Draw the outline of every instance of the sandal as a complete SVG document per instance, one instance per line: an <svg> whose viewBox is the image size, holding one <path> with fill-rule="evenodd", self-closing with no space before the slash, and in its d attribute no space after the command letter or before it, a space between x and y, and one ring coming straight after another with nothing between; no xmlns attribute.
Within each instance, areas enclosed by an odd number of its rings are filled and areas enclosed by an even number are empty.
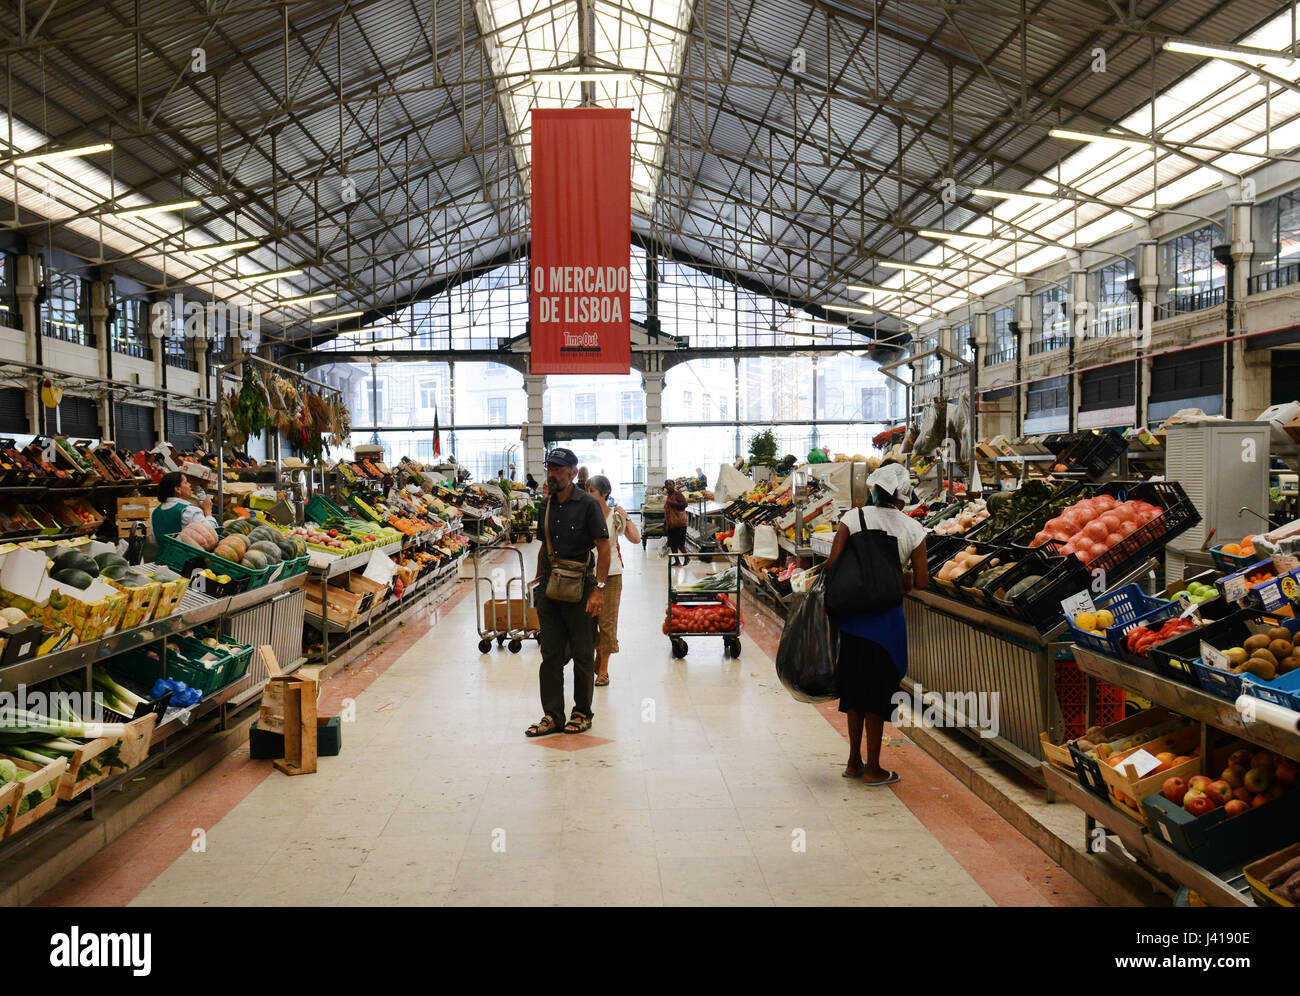
<svg viewBox="0 0 1300 996"><path fill-rule="evenodd" d="M894 771L889 771L886 779L878 781L874 781L863 779L863 784L873 787L878 786L883 786L898 783L901 779L899 774Z"/></svg>
<svg viewBox="0 0 1300 996"><path fill-rule="evenodd" d="M609 686L609 678L608 674L597 674L593 683L597 686Z"/></svg>
<svg viewBox="0 0 1300 996"><path fill-rule="evenodd" d="M564 728L564 733L569 734L578 734L583 733L590 729L592 725L591 718L580 713L575 712Z"/></svg>
<svg viewBox="0 0 1300 996"><path fill-rule="evenodd" d="M560 726L551 716L545 716L539 721L531 725L525 732L525 736L531 738L546 736L560 732Z"/></svg>

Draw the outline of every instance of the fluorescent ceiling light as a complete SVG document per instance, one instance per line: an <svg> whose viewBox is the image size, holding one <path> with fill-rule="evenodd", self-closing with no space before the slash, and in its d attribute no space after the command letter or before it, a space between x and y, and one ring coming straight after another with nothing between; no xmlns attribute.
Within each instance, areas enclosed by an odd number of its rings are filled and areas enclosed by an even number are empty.
<svg viewBox="0 0 1300 996"><path fill-rule="evenodd" d="M282 299L279 303L282 305L296 305L331 299L338 295L334 292L324 292L315 294L287 299Z"/></svg>
<svg viewBox="0 0 1300 996"><path fill-rule="evenodd" d="M870 309L853 306L833 304L828 304L823 306L830 310L842 313L869 315L875 313L874 309Z"/></svg>
<svg viewBox="0 0 1300 996"><path fill-rule="evenodd" d="M13 161L15 165L27 166L69 158L73 158L112 150L114 147L112 143L107 142L74 148L35 153L16 157Z"/></svg>
<svg viewBox="0 0 1300 996"><path fill-rule="evenodd" d="M580 70L578 71L553 71L535 72L530 76L534 81L555 83L578 82L627 82L632 80L634 73L622 71Z"/></svg>
<svg viewBox="0 0 1300 996"><path fill-rule="evenodd" d="M1266 63L1289 67L1296 61L1288 56L1275 52L1245 47L1239 48L1230 48L1171 39L1164 42L1162 47L1167 51L1200 56L1211 58L1249 63Z"/></svg>
<svg viewBox="0 0 1300 996"><path fill-rule="evenodd" d="M324 323L345 320L362 316L365 313L361 311L352 311L328 315L316 316L311 318L312 323Z"/></svg>
<svg viewBox="0 0 1300 996"><path fill-rule="evenodd" d="M887 268L910 272L931 273L940 272L945 268L939 265L916 263L901 262L890 260L878 260L880 266Z"/></svg>
<svg viewBox="0 0 1300 996"><path fill-rule="evenodd" d="M238 277L235 279L240 283L249 284L301 275L304 271L301 269L284 269L286 270L275 271Z"/></svg>
<svg viewBox="0 0 1300 996"><path fill-rule="evenodd" d="M1084 132L1059 128L1053 128L1049 130L1049 136L1057 138L1085 142L1103 142L1127 146L1135 148L1149 148L1151 144L1150 140L1140 139L1134 139L1107 133L1100 133Z"/></svg>
<svg viewBox="0 0 1300 996"><path fill-rule="evenodd" d="M256 247L260 242L255 239L247 239L218 243L185 247L185 251L195 254L206 254L226 252Z"/></svg>
<svg viewBox="0 0 1300 996"><path fill-rule="evenodd" d="M1059 198L1041 194L1030 193L1025 191L1005 190L990 188L979 187L972 190L972 195L1007 200L1020 199L1033 201L1045 204L1052 204L1057 202Z"/></svg>
<svg viewBox="0 0 1300 996"><path fill-rule="evenodd" d="M947 231L923 229L917 231L920 236L931 239L947 241L973 241L987 243L995 241L992 236L980 235L957 231Z"/></svg>
<svg viewBox="0 0 1300 996"><path fill-rule="evenodd" d="M178 211L199 206L200 201L196 199L150 205L113 212L114 216L120 219L125 219L157 213Z"/></svg>
<svg viewBox="0 0 1300 996"><path fill-rule="evenodd" d="M889 295L901 293L901 290L887 288L878 286L847 284L846 289L851 292L867 294L884 294Z"/></svg>

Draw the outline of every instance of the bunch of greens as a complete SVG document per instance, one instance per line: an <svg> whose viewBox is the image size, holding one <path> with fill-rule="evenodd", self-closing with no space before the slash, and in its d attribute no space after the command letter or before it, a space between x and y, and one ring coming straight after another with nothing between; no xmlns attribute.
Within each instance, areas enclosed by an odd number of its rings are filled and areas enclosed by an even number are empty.
<svg viewBox="0 0 1300 996"><path fill-rule="evenodd" d="M776 461L777 441L772 429L766 429L752 436L749 444L750 465L773 465Z"/></svg>
<svg viewBox="0 0 1300 996"><path fill-rule="evenodd" d="M1036 480L1026 480L1015 492L999 493L988 500L989 518L980 535L991 539L1002 534L1020 520L1037 510L1041 515L1041 522L1027 534L1031 538L1047 520L1060 512L1065 507L1055 508L1051 501L1052 497L1061 488Z"/></svg>
<svg viewBox="0 0 1300 996"><path fill-rule="evenodd" d="M266 389L250 363L244 363L242 381L235 408L235 418L240 431L246 438L259 436L265 429L273 427L275 423L268 404Z"/></svg>

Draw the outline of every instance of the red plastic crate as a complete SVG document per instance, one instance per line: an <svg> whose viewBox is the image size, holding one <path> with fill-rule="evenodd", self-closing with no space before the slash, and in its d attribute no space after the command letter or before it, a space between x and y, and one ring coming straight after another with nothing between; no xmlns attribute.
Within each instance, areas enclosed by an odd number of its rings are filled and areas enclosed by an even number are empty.
<svg viewBox="0 0 1300 996"><path fill-rule="evenodd" d="M1087 727L1085 718L1086 700L1085 676L1071 660L1056 661L1055 687L1065 727L1065 739L1077 739L1083 735ZM1096 685L1096 701L1094 724L1101 726L1116 722L1124 718L1125 698L1124 689L1098 681Z"/></svg>

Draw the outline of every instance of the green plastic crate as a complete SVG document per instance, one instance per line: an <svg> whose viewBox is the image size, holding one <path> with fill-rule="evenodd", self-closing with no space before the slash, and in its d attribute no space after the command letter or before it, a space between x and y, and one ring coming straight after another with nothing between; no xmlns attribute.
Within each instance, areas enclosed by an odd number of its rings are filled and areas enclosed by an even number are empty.
<svg viewBox="0 0 1300 996"><path fill-rule="evenodd" d="M278 565L270 565L266 568L256 569L249 568L178 540L175 536L160 536L158 540L158 552L155 558L155 562L181 572L186 562L195 557L200 557L208 567L217 573L233 577L247 577L249 581L248 588L253 589L265 584Z"/></svg>
<svg viewBox="0 0 1300 996"><path fill-rule="evenodd" d="M283 560L281 564L281 571L278 577L282 579L293 577L306 572L311 554L305 554L299 557Z"/></svg>
<svg viewBox="0 0 1300 996"><path fill-rule="evenodd" d="M200 664L197 660L187 657L184 651L168 647L165 677L187 684L207 696L227 685L225 678L230 662L224 658L210 665ZM113 661L113 670L149 689L159 676L158 661L144 651L138 650L119 655Z"/></svg>
<svg viewBox="0 0 1300 996"><path fill-rule="evenodd" d="M306 517L318 523L323 523L326 519L334 517L341 518L351 517L348 512L324 496L317 493L308 502L305 509Z"/></svg>

